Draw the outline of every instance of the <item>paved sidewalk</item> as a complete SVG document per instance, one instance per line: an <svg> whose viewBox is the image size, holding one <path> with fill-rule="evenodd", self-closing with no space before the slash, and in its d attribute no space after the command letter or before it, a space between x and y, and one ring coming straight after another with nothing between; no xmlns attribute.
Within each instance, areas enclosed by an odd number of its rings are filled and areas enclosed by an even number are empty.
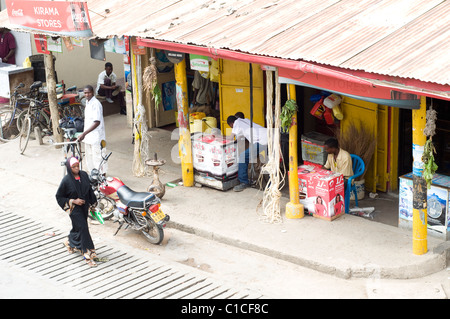
<svg viewBox="0 0 450 319"><path fill-rule="evenodd" d="M342 278L391 278L402 279L423 277L445 269L447 242L428 236L428 253L421 256L412 255L412 232L350 215L346 215L330 222L310 217L292 220L284 218L282 224L266 224L259 219L258 209L263 193L255 189L247 189L240 193L230 191L224 192L205 187L188 187L178 186L174 188L166 187L166 193L162 200L163 210L171 216L169 226L217 241L264 254ZM0 145L0 205L7 207L18 204L42 221L58 225L54 218L45 212L57 209L54 194L62 176L61 152L48 144L39 146L33 139L29 144L24 156L19 155L18 144L14 142ZM114 152L110 159L108 175L120 177L128 186L137 191L145 191L151 182L151 177L135 178L132 173L132 163L134 147L131 143L131 129L126 126L126 117L113 115L105 118L108 141L107 150ZM180 166L171 161L171 154L177 157L176 135L171 140L171 132L160 129L151 129L150 158L156 152L159 158L168 161L161 169L161 181L165 183L182 177ZM288 198L282 197L281 204L283 214Z"/></svg>

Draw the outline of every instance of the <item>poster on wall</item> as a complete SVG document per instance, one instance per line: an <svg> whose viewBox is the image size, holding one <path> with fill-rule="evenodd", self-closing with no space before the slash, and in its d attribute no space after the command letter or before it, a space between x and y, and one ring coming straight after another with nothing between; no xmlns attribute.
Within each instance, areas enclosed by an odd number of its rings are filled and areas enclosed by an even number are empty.
<svg viewBox="0 0 450 319"><path fill-rule="evenodd" d="M90 52L91 58L103 61L106 61L105 50L103 43L105 41L91 39L90 41L89 39Z"/></svg>
<svg viewBox="0 0 450 319"><path fill-rule="evenodd" d="M79 38L77 38L71 37L71 41L73 46L80 47L84 47L83 40Z"/></svg>
<svg viewBox="0 0 450 319"><path fill-rule="evenodd" d="M6 0L7 11L10 23L28 29L50 32L56 34L68 36L83 37L91 37L93 36L87 3L75 1L32 1L24 0L20 1L10 0Z"/></svg>
<svg viewBox="0 0 450 319"><path fill-rule="evenodd" d="M50 51L60 53L62 53L62 41L60 37L47 37L47 50Z"/></svg>
<svg viewBox="0 0 450 319"><path fill-rule="evenodd" d="M107 40L104 43L104 48L106 52L109 52L114 53L115 51L115 47L114 38L111 38Z"/></svg>
<svg viewBox="0 0 450 319"><path fill-rule="evenodd" d="M34 36L35 42L37 53L48 54L50 53L47 48L47 37L44 35L35 34Z"/></svg>
<svg viewBox="0 0 450 319"><path fill-rule="evenodd" d="M162 96L164 112L165 111L173 110L176 105L177 105L176 96L176 82L174 81L170 81L162 84Z"/></svg>
<svg viewBox="0 0 450 319"><path fill-rule="evenodd" d="M69 52L73 50L74 48L70 39L70 37L63 37L63 41L65 45L66 48Z"/></svg>
<svg viewBox="0 0 450 319"><path fill-rule="evenodd" d="M125 41L124 37L117 37L117 35L114 39L114 46L115 52L121 54L125 54L127 53Z"/></svg>

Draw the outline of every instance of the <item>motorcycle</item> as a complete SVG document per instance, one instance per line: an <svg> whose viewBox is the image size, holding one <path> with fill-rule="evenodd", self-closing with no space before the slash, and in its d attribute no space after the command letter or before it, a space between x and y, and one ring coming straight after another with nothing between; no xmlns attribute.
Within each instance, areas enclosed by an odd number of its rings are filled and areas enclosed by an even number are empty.
<svg viewBox="0 0 450 319"><path fill-rule="evenodd" d="M152 193L148 192L136 192L128 187L117 177L106 177L101 173L101 168L108 160L112 153L111 151L107 156L103 157L98 169L93 169L90 174L91 187L92 186L97 197L97 210L104 219L109 219L114 215L119 226L114 235L117 234L124 224L126 224L126 228L130 227L135 230L140 231L151 244L160 244L164 237L164 232L163 228L166 226L166 222L170 219L169 215L164 214L160 207L161 203L160 199Z"/></svg>

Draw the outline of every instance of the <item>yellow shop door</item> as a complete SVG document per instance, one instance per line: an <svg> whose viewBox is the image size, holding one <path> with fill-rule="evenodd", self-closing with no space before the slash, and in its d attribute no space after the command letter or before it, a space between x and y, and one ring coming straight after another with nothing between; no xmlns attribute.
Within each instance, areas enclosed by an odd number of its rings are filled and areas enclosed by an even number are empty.
<svg viewBox="0 0 450 319"><path fill-rule="evenodd" d="M353 122L357 123L359 122L371 131L376 138L376 150L368 166L365 178L365 187L369 192L396 190L398 186L397 177L398 137L398 109L396 108L355 99L347 97L344 97L341 107L344 114L344 118L341 122L342 135L346 133L346 128Z"/></svg>
<svg viewBox="0 0 450 319"><path fill-rule="evenodd" d="M220 72L219 82L221 129L223 134L227 135L227 128L230 129L226 121L229 115L233 115L237 112L243 112L246 119L250 117L250 82L249 63L221 59L219 64ZM253 122L265 127L264 106L263 73L259 64L252 64L253 84Z"/></svg>

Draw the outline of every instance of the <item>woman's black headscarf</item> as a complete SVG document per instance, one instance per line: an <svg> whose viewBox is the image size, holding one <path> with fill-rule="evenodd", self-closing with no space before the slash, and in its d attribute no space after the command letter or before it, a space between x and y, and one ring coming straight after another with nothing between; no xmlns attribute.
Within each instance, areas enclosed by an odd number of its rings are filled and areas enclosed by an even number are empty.
<svg viewBox="0 0 450 319"><path fill-rule="evenodd" d="M88 194L90 189L90 183L89 178L86 172L85 172L80 169L79 174L80 180L76 180L73 174L72 169L70 165L71 159L76 157L69 157L66 162L67 174L70 178L69 179L73 184L74 185L78 195L78 198L85 200L89 199L88 198Z"/></svg>
<svg viewBox="0 0 450 319"><path fill-rule="evenodd" d="M70 164L72 157L67 159L66 164L67 174L62 180L58 189L56 196L58 204L61 208L66 209L70 199L74 199L79 198L85 200L86 205L93 204L97 201L90 185L89 177L87 173L81 170L79 171L79 175L80 179L76 180L74 176Z"/></svg>

